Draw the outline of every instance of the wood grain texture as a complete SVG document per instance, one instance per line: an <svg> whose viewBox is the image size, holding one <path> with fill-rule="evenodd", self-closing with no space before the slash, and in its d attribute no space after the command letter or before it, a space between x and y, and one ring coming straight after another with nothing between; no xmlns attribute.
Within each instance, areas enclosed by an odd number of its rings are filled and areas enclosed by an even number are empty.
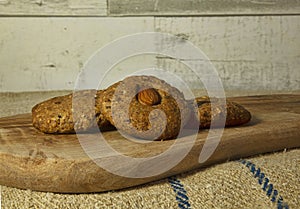
<svg viewBox="0 0 300 209"><path fill-rule="evenodd" d="M233 98L231 100L241 103L252 112L253 118L249 124L244 126L226 129L219 145L210 159L203 164L198 164L198 158L207 134L207 130L201 130L191 151L180 163L170 170L160 175L147 178L126 178L112 174L96 165L83 151L75 135L46 135L37 131L32 127L30 114L21 115L3 118L0 121L0 184L21 188L26 188L43 191L64 192L87 192L104 191L124 188L148 182L186 171L224 161L252 155L280 150L287 148L300 147L300 134L299 130L300 124L300 95L275 95L271 96L260 96ZM124 139L118 132L114 131L103 134L109 144L118 151L129 156L141 157L154 156L166 150L174 141L162 141L144 144L132 142ZM85 134L87 140L95 134ZM113 162L114 156L106 156Z"/></svg>
<svg viewBox="0 0 300 209"><path fill-rule="evenodd" d="M186 1L178 0L109 0L109 14L122 16L123 15L140 15L175 16L207 15L246 15L253 14L257 15L264 14L299 14L300 8L300 0L285 0L281 1L277 0L266 0L262 1L250 0L236 0L232 1L224 0L184 0Z"/></svg>
<svg viewBox="0 0 300 209"><path fill-rule="evenodd" d="M134 33L154 31L170 33L188 40L203 51L216 66L226 90L240 90L256 92L284 92L300 90L300 60L300 40L299 36L300 30L300 16L269 17L259 16L251 17L197 17L175 18L154 18L137 17L133 18L41 18L0 18L0 64L0 92L34 91L57 90L72 90L77 76L83 65L95 51L117 38ZM128 74L129 69L144 69L157 63L155 57L139 56L141 57L131 57L112 70L105 81L110 84ZM158 65L164 68L169 67L185 78L199 90L198 80L181 66L171 60L158 57Z"/></svg>
<svg viewBox="0 0 300 209"><path fill-rule="evenodd" d="M1 92L8 92L58 90L73 90L76 79L81 69L88 60L95 52L116 39L135 33L154 31L153 18L49 18L15 18L0 18L0 89ZM124 74L130 72L122 69L139 69L139 65L146 66L155 63L155 59L144 56L140 57L136 56L115 66L106 80L110 84ZM108 69L104 69L99 66L99 71L104 72Z"/></svg>
<svg viewBox="0 0 300 209"><path fill-rule="evenodd" d="M36 1L28 0L0 0L0 16L107 16L107 0L87 0L83 1L79 0L34 0Z"/></svg>
<svg viewBox="0 0 300 209"><path fill-rule="evenodd" d="M300 89L300 63L299 59L300 55L300 39L298 34L300 33L300 16L256 16L254 17L209 17L155 18L155 29L159 32L170 33L190 42L202 51L214 65L221 79L226 90L240 90L244 91L255 90L259 91L264 90L278 91L283 90L295 90ZM178 74L196 89L200 89L199 82L187 67L180 63L181 60L176 60L165 57L158 57L158 66L164 69L169 69L173 72ZM180 46L181 42L180 40L173 43Z"/></svg>

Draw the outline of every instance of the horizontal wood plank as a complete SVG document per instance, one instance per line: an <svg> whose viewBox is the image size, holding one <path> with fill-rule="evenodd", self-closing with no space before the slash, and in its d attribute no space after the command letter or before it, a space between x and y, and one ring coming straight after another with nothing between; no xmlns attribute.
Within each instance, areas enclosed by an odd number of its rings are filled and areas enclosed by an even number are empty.
<svg viewBox="0 0 300 209"><path fill-rule="evenodd" d="M300 95L277 95L273 96L264 96L233 98L231 100L240 103L252 113L253 119L246 125L232 128L225 128L219 143L214 147L215 138L210 138L211 142L207 142L208 130L199 130L194 143L192 135L185 136L176 140L156 141L148 143L140 143L137 139L135 142L127 139L116 131L104 132L103 136L106 142L115 152L109 152L104 146L97 147L95 141L101 141L98 135L94 133L85 133L79 134L85 139L80 144L78 138L75 134L59 135L49 135L41 133L32 127L31 114L19 115L0 119L0 184L19 188L51 192L76 193L97 192L121 189L161 179L202 167L230 160L292 148L300 147L299 133L300 119ZM212 149L212 155L203 163L199 163L199 154ZM83 149L83 143L85 148L97 154L97 159L91 159ZM121 153L128 158L121 163L118 157ZM167 149L171 149L174 151L166 155ZM131 158L144 159L138 162ZM158 173L147 176L153 171ZM117 170L119 175L111 172ZM165 172L158 172L165 168ZM181 161L182 153L187 153L183 156ZM95 161L103 164L97 165ZM107 164L104 168L103 162Z"/></svg>
<svg viewBox="0 0 300 209"><path fill-rule="evenodd" d="M261 1L257 0L236 0L232 1L224 0L184 0L186 1L178 0L109 0L109 11L110 15L153 15L164 16L181 15L185 16L196 15L243 15L256 14L254 15L263 14L300 14L300 0L265 0Z"/></svg>
<svg viewBox="0 0 300 209"><path fill-rule="evenodd" d="M265 90L277 91L300 90L300 64L299 60L300 54L300 39L298 34L300 33L300 16L288 16L282 17L276 16L257 16L255 17L198 17L176 18L156 18L155 23L156 31L173 34L179 37L183 40L188 40L198 48L203 51L214 65L221 79L226 90L260 91ZM199 82L191 70L181 63L182 60L176 60L161 56L163 57L158 57L158 65L177 74L195 88L199 90ZM181 45L181 40L177 40L173 45L177 44Z"/></svg>
<svg viewBox="0 0 300 209"><path fill-rule="evenodd" d="M0 53L0 91L5 92L59 90L72 90L78 74L83 65L95 51L117 38L134 33L154 31L170 33L189 40L206 54L216 67L225 87L229 91L241 90L255 93L269 92L273 93L295 91L300 90L300 64L299 60L300 54L299 46L300 16L251 16L235 17L197 17L175 18L153 18L149 17L137 18L78 18L0 18L0 25ZM140 57L132 57L115 69L105 81L108 85L125 76L128 70L138 66L142 69L156 63L163 68L169 68L187 80L197 90L199 81L182 66L173 60L158 56L156 61L151 57L142 56Z"/></svg>
<svg viewBox="0 0 300 209"><path fill-rule="evenodd" d="M146 18L0 18L0 87L0 91L5 92L32 91L59 90L69 90L74 89L75 82L78 75L83 66L94 53L105 45L118 38L135 33L154 31L153 18L144 17ZM133 58L123 62L115 67L111 74L105 80L107 85L114 81L125 73L121 69L131 69L140 64L144 66L156 62L146 57L133 57ZM99 65L99 71L105 72L108 69L103 69Z"/></svg>
<svg viewBox="0 0 300 209"><path fill-rule="evenodd" d="M0 0L0 16L108 16L106 15L115 16L172 16L211 15L263 15L286 14L300 14L300 0L285 0L281 1L275 0L266 0L262 1L248 0L237 0L233 1L221 0L188 0L184 1L178 0L110 0L89 0L85 1L75 0L62 0L58 1L54 0L24 0L20 1L16 0Z"/></svg>
<svg viewBox="0 0 300 209"><path fill-rule="evenodd" d="M83 1L79 0L33 0L0 0L0 16L60 16L107 16L107 0L87 0Z"/></svg>

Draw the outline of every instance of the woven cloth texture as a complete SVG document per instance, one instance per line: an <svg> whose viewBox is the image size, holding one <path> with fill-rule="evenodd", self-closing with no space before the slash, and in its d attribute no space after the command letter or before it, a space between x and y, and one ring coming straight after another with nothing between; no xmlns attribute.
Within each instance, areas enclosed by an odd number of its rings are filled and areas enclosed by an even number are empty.
<svg viewBox="0 0 300 209"><path fill-rule="evenodd" d="M175 180L165 179L144 185L116 191L88 194L62 194L31 191L1 186L1 205L3 209L52 208L69 209L84 208L121 208L197 208L253 208L300 208L300 148L291 150L257 156L245 159L245 162L237 161L232 161L188 172L174 177ZM0 104L2 111L0 116L10 115L19 113L28 112L33 104L53 95L34 94L29 96L22 94L18 95L12 94L10 95L0 96L2 100ZM23 101L21 106L14 103L19 100ZM267 178L268 187L264 188ZM257 174L260 174L260 183ZM261 176L262 172L265 176Z"/></svg>

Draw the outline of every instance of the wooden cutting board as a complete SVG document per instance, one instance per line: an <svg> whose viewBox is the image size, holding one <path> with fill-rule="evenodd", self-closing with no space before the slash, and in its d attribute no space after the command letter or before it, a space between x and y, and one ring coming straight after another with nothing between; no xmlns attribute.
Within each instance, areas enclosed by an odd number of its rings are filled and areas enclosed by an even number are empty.
<svg viewBox="0 0 300 209"><path fill-rule="evenodd" d="M220 142L212 156L205 163L199 163L198 158L209 130L201 130L190 152L181 162L171 169L161 174L155 176L142 178L129 178L113 174L100 167L86 155L75 135L48 135L39 132L32 127L30 114L17 115L0 119L0 184L15 187L43 191L70 193L96 192L120 189L160 179L197 168L228 160L291 148L300 147L300 95L275 95L271 96L260 96L229 98L244 105L253 115L251 122L247 125L225 129ZM125 139L116 131L103 133L111 147L125 155L133 157L152 157L164 152L173 144L175 140L151 142L146 144L133 142ZM105 156L106 160L114 165L115 161L114 156ZM119 164L120 168L131 169L127 164ZM92 133L87 133L86 138L93 137ZM162 165L168 165L167 161L161 161ZM181 149L185 149L184 143ZM186 145L190 143L187 139Z"/></svg>

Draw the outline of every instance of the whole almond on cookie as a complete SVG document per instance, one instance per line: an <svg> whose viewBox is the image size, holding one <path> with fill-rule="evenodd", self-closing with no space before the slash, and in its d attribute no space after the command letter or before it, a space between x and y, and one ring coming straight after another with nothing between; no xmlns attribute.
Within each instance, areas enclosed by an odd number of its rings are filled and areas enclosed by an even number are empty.
<svg viewBox="0 0 300 209"><path fill-rule="evenodd" d="M128 135L138 138L150 140L161 140L174 139L179 135L181 128L188 122L190 115L190 110L182 92L180 91L163 80L153 76L130 76L117 83L114 84L103 91L101 111L108 120L119 130Z"/></svg>
<svg viewBox="0 0 300 209"><path fill-rule="evenodd" d="M138 100L141 104L151 106L159 104L161 101L161 97L157 91L153 88L149 88L151 89L146 89L138 93Z"/></svg>

